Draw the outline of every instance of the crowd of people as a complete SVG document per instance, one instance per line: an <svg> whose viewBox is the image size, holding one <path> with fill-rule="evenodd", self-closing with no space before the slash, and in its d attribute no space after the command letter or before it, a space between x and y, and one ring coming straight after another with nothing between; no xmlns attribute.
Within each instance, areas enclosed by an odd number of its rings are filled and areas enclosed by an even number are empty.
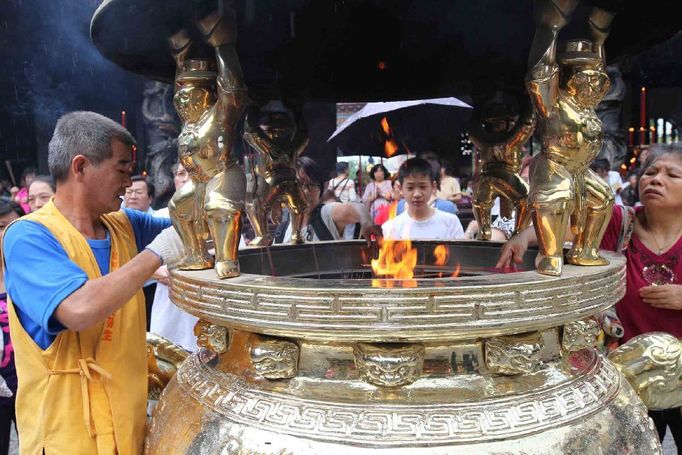
<svg viewBox="0 0 682 455"><path fill-rule="evenodd" d="M172 340L189 351L197 349L193 329L196 319L173 306L168 297L168 268L182 257L182 242L169 221L167 209L153 210L154 186L143 176L132 176L131 148L135 141L128 131L109 119L91 112L73 112L60 118L49 146L50 177L26 173L23 179L26 191L0 200L0 231L3 235L0 274L0 453L6 453L11 423L16 422L22 447L26 453L72 453L76 443L83 453L141 453L146 421L146 366L145 331L150 330ZM318 162L306 155L297 159L297 176L305 194L307 207L302 221L302 236L309 242L355 238L401 240L455 240L468 238L475 227L470 223L465 232L457 214L464 194L459 182L435 155L425 154L404 161L394 176L380 163L369 171L371 180L359 197L346 163L337 163L335 176L329 180ZM682 148L661 146L652 149L638 172L624 183L614 178L611 186L623 203L615 208L601 246L605 249L622 252L627 259L627 292L616 307L626 341L642 333L661 330L682 338L682 261L682 224L679 215L682 204ZM504 243L497 267L511 268L536 239L532 226ZM682 448L682 421L679 410L652 412L661 439L669 426L678 445ZM285 213L273 232L274 243L288 243L292 227ZM190 180L186 170L179 164L173 170L176 191ZM597 161L592 168L607 181L611 178L608 163ZM529 159L525 160L520 174L527 179ZM499 226L500 240L507 240L509 233ZM248 239L243 238L239 248L248 248ZM144 292L154 283L154 292Z"/></svg>

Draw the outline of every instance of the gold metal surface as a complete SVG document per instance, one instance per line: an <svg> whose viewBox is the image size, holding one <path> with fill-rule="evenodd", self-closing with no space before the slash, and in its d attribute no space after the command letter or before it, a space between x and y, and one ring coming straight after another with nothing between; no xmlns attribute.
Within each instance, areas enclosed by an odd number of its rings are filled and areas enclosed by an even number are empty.
<svg viewBox="0 0 682 455"><path fill-rule="evenodd" d="M205 269L213 265L220 279L240 275L237 254L242 224L241 215L244 205L246 179L232 152L236 131L236 125L246 104L247 93L235 47L237 33L234 12L226 8L222 14L214 13L197 22L197 28L206 43L215 48L215 60L188 58L193 44L188 32L183 29L169 40L177 63L176 90L174 101L176 109L183 123L182 131L178 139L179 159L190 174L193 184L177 191L169 204L171 217L185 248L186 255L178 267L185 270ZM206 250L207 231L211 234L215 249L215 265L211 260Z"/></svg>
<svg viewBox="0 0 682 455"><path fill-rule="evenodd" d="M189 353L166 338L148 332L146 337L147 341L148 369L148 397L152 400L158 400L161 393L184 360L188 357Z"/></svg>
<svg viewBox="0 0 682 455"><path fill-rule="evenodd" d="M600 331L597 321L593 319L584 319L570 322L564 325L563 329L562 344L562 349L566 351L576 351L586 348L597 347L598 343L598 338Z"/></svg>
<svg viewBox="0 0 682 455"><path fill-rule="evenodd" d="M511 207L515 209L515 234L527 228L530 223L530 212L527 201L528 193L528 185L519 173L523 156L523 146L532 135L535 127L535 116L529 99L524 97L520 114L514 121L509 111L500 118L502 114L491 112L482 115L476 114L469 136L479 152L481 164L481 172L476 178L472 203L474 216L479 226L477 240L491 240L491 210L497 196L502 199L501 216L512 219Z"/></svg>
<svg viewBox="0 0 682 455"><path fill-rule="evenodd" d="M322 339L330 342L353 341L413 342L469 339L478 336L491 336L522 333L560 325L574 320L588 317L612 306L624 296L625 262L621 255L603 252L611 264L588 269L567 265L561 277L549 277L530 271L510 274L474 276L438 279L438 287L434 286L434 280L416 280L418 286L414 288L371 288L371 279L343 280L265 276L246 274L230 280L218 280L208 271L187 271L171 270L171 300L183 310L212 323L265 334L303 339Z"/></svg>
<svg viewBox="0 0 682 455"><path fill-rule="evenodd" d="M568 360L543 363L543 371L521 377L470 375L449 381L440 381L423 377L410 385L397 388L398 395L390 388L372 388L358 380L335 380L298 378L288 381L253 381L247 376L221 372L213 357L195 354L182 367L165 391L155 411L146 444L146 453L219 453L226 448L236 448L234 453L307 453L374 453L381 449L397 453L522 453L526 454L617 453L660 454L661 449L644 407L614 367L591 349L571 354ZM431 390L429 395L409 394L410 389L419 386ZM490 382L498 380L499 395L490 391ZM534 388L523 387L523 382L530 382ZM315 392L321 386L325 392Z"/></svg>
<svg viewBox="0 0 682 455"><path fill-rule="evenodd" d="M562 277L546 277L533 271L499 275L466 276L439 280L418 279L416 288L371 288L371 279L270 277L245 273L231 280L219 280L209 271L171 271L171 297L175 303L214 325L229 328L230 342L225 351L203 349L186 361L165 390L155 410L146 443L146 453L258 453L266 454L371 453L389 450L393 453L522 453L526 454L611 453L659 454L661 450L646 409L616 368L593 347L572 351L562 350L561 332L566 340L575 319L588 319L619 301L624 291L624 257L609 253L610 264L586 269L567 264ZM244 254L267 254L253 249Z"/></svg>
<svg viewBox="0 0 682 455"><path fill-rule="evenodd" d="M568 23L578 0L560 1L544 0L535 3L536 33L530 53L527 83L529 92L535 107L542 144L542 153L534 157L531 164L529 202L540 248L539 273L555 276L562 274L563 258L563 245L569 220L573 237L573 247L567 257L569 263L580 265L603 265L607 262L599 253L598 248L609 220L614 199L609 185L588 168L600 150L603 140L602 125L594 109L608 90L610 82L605 69L603 46L614 15L595 8L587 20L592 40L574 40L564 44L557 57L557 34Z"/></svg>
<svg viewBox="0 0 682 455"><path fill-rule="evenodd" d="M225 327L212 324L210 322L199 320L194 327L194 333L197 337L197 343L198 347L207 349L215 353L220 354L227 351L229 344L229 338L228 329Z"/></svg>
<svg viewBox="0 0 682 455"><path fill-rule="evenodd" d="M618 368L624 376L628 380L647 407L652 410L659 410L675 408L682 406L682 342L672 335L661 332L655 332L636 336L609 354L609 358Z"/></svg>
<svg viewBox="0 0 682 455"><path fill-rule="evenodd" d="M406 345L379 345L364 343L357 343L354 349L355 364L362 378L369 383L377 386L388 387L395 387L402 386L412 383L421 376L424 360L424 347L418 344Z"/></svg>
<svg viewBox="0 0 682 455"><path fill-rule="evenodd" d="M251 359L255 372L259 375L267 379L286 379L294 377L297 373L298 367L299 349L297 344L289 341L273 339L263 339L253 343L250 349Z"/></svg>
<svg viewBox="0 0 682 455"><path fill-rule="evenodd" d="M256 235L249 245L260 246L270 245L272 241L268 233L267 226L268 216L274 205L283 202L289 208L292 228L291 243L303 243L300 231L304 213L306 208L306 198L301 185L297 178L295 164L298 156L308 144L308 136L300 113L296 122L285 112L263 112L264 120L259 124L260 111L256 108L249 111L246 117L243 137L249 145L257 151L257 157L252 160L250 168L253 174L254 188L247 196L246 207L248 216Z"/></svg>
<svg viewBox="0 0 682 455"><path fill-rule="evenodd" d="M543 343L541 335L535 331L527 334L510 336L493 337L485 342L485 359L487 368L494 373L509 375L514 375L534 372L540 365L540 352L543 347Z"/></svg>

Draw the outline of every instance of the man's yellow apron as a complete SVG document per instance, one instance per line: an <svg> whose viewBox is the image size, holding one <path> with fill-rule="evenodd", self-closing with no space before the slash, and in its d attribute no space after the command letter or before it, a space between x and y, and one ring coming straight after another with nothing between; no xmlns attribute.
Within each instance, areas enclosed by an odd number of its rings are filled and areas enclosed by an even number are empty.
<svg viewBox="0 0 682 455"><path fill-rule="evenodd" d="M142 453L146 419L147 371L145 331L146 321L144 298L141 289L131 300L105 320L85 330L79 331L63 330L46 350L42 350L23 328L11 303L8 308L18 381L16 409L21 455L47 454L122 455ZM43 224L56 237L72 261L84 270L90 280L101 276L96 260L86 240L50 201L43 208L22 218ZM124 211L103 215L102 220L111 237L110 271L114 271L131 259L137 252L135 237L130 223Z"/></svg>

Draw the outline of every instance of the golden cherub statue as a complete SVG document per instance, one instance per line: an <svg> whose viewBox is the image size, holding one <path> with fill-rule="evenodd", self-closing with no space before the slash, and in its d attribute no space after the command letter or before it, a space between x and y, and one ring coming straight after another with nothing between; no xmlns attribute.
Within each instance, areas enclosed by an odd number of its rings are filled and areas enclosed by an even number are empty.
<svg viewBox="0 0 682 455"><path fill-rule="evenodd" d="M536 32L530 53L527 86L536 111L537 127L542 143L542 151L531 160L529 203L540 249L537 272L548 275L557 276L561 274L563 262L563 246L569 219L574 243L566 258L570 263L580 265L603 265L608 262L599 255L599 246L610 217L614 198L609 185L588 168L602 147L602 124L594 109L608 90L610 83L605 67L603 46L613 18L612 14L594 7L587 20L592 40L570 40L563 44L557 56L557 34L568 22L577 4L578 0L542 0L535 3Z"/></svg>
<svg viewBox="0 0 682 455"><path fill-rule="evenodd" d="M302 187L298 179L295 166L297 158L308 144L308 138L301 113L290 115L282 104L279 109L260 109L254 105L247 113L245 123L244 140L258 153L249 161L254 185L247 195L246 211L256 236L250 245L270 245L273 241L267 230L267 219L274 205L283 202L288 208L291 215L292 232L291 243L303 243L300 231L302 220L306 207L306 198Z"/></svg>
<svg viewBox="0 0 682 455"><path fill-rule="evenodd" d="M533 134L535 123L533 108L528 97L523 95L518 113L510 103L489 101L480 108L474 109L469 136L479 152L481 163L481 170L476 179L472 203L474 216L479 226L477 240L491 240L491 210L496 198L500 196L501 204L500 215L508 219L512 218L512 207L515 211L515 234L527 228L530 223L530 212L527 204L528 184L519 174L523 156L523 146Z"/></svg>
<svg viewBox="0 0 682 455"><path fill-rule="evenodd" d="M178 140L179 159L192 178L192 185L188 184L176 192L169 204L171 217L185 247L185 257L177 267L186 270L210 268L213 264L219 278L239 276L238 247L241 233L246 183L244 173L232 151L235 137L236 125L247 102L247 91L235 47L237 34L234 10L224 9L222 13L215 12L196 23L206 42L215 49L215 59L201 59L187 58L192 41L185 29L179 32L169 40L177 63L175 107L184 124ZM206 225L210 232L215 248L215 264L208 253L206 243L207 238Z"/></svg>

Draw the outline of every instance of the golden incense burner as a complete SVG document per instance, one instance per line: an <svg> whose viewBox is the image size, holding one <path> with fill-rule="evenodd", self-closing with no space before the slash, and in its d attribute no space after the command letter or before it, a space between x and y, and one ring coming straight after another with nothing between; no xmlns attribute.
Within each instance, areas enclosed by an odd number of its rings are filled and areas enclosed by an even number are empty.
<svg viewBox="0 0 682 455"><path fill-rule="evenodd" d="M437 245L431 242L412 242L418 260L412 280L393 280L392 286L374 286L367 260L375 255L363 242L337 242L249 249L240 255L241 277L219 281L211 271L172 271L171 299L181 308L201 318L198 328L200 351L184 362L161 396L149 430L146 449L148 454L221 452L270 454L371 453L387 449L397 453L514 453L537 454L593 453L660 453L660 445L643 404L615 366L600 354L598 314L618 301L624 293L624 258L604 252L610 264L587 268L567 265L561 277L540 276L533 269L533 252L527 255L526 271L497 275L489 268L499 253L498 243L462 241ZM448 249L445 262L434 253L436 247ZM459 277L449 277L457 269Z"/></svg>

